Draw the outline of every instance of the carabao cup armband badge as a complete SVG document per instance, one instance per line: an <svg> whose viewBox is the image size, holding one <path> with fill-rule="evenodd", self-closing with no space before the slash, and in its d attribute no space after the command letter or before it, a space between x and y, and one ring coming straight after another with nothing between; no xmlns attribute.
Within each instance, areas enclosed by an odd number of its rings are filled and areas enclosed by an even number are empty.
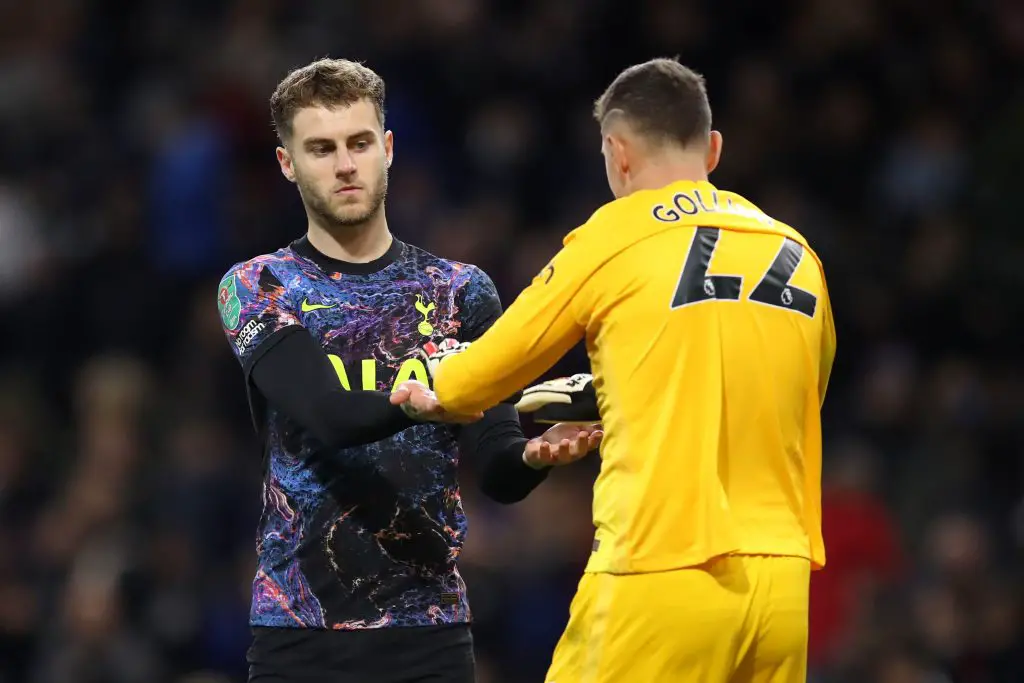
<svg viewBox="0 0 1024 683"><path fill-rule="evenodd" d="M218 306L222 321L226 328L232 330L236 329L239 322L241 306L240 301L237 295L236 284L234 274L232 273L223 279L220 284L218 294Z"/></svg>

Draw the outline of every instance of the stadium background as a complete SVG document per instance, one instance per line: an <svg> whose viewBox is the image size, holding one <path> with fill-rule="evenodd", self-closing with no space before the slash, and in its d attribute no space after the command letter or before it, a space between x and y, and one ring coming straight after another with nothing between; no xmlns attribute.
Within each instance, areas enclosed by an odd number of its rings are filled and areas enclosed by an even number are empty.
<svg viewBox="0 0 1024 683"><path fill-rule="evenodd" d="M1022 682L1021 553L1024 536L1024 363L1019 186L1024 168L1024 4L1012 1L816 0L774 2L405 0L285 2L281 0L39 0L0 7L0 683L224 683L243 680L260 468L238 369L219 330L215 306L216 279L231 263L289 242L305 228L297 193L277 172L266 98L285 71L324 54L365 60L388 81L388 124L397 134L387 214L397 237L487 269L507 303L558 248L560 237L608 198L590 102L622 67L654 56L674 55L706 74L726 155L713 179L803 230L826 262L839 329L839 356L826 408L825 531L831 565L813 584L812 657L814 682ZM589 490L594 458L556 474L521 506L502 508L480 500L468 462L463 487L472 529L462 562L474 608L482 683L540 682L590 543ZM585 359L576 352L560 369L585 371Z"/></svg>

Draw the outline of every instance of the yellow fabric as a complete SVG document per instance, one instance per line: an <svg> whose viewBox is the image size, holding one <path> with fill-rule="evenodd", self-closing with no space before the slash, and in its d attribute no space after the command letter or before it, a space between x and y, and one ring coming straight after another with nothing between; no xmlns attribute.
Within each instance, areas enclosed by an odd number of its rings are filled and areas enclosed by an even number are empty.
<svg viewBox="0 0 1024 683"><path fill-rule="evenodd" d="M753 556L732 556L718 559L704 567L634 575L584 574L571 607L569 623L557 646L545 682L550 683L620 683L627 680L648 683L802 683L806 681L809 563L801 558Z"/></svg>
<svg viewBox="0 0 1024 683"><path fill-rule="evenodd" d="M658 190L643 191L607 204L564 240L564 247L490 329L466 351L439 364L433 388L444 408L464 413L488 408L536 379L582 338L586 340L605 431L601 472L595 484L593 514L598 544L587 571L621 573L661 571L703 564L711 558L731 553L800 556L820 567L826 561L820 528L821 408L835 352L835 331L821 263L799 232L767 216L746 199L705 183L679 182ZM719 229L706 274L697 272L696 291L726 291L714 285L714 276L743 276L736 300L714 299L673 307L689 251L701 247L700 227ZM788 240L803 248L802 255L779 300L770 305L749 299ZM802 290L815 299L812 316L785 307Z"/></svg>

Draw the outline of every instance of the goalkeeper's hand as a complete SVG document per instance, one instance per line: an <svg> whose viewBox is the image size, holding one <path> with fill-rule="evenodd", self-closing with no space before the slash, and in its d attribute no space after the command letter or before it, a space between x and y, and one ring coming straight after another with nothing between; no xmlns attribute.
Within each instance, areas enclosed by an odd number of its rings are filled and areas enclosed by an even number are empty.
<svg viewBox="0 0 1024 683"><path fill-rule="evenodd" d="M532 386L524 390L515 406L520 413L532 413L535 422L546 424L564 423L575 424L588 424L600 422L601 418L598 410L596 392L593 385L593 376L589 374L577 374L570 377L558 378Z"/></svg>

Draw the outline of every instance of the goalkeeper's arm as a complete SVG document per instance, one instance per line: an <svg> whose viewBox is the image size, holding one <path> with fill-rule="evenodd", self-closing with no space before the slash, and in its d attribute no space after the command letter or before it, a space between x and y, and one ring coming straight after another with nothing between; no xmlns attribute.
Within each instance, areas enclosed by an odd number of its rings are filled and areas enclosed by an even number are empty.
<svg viewBox="0 0 1024 683"><path fill-rule="evenodd" d="M588 315L579 301L586 298L580 295L581 289L600 262L599 244L581 244L572 235L566 237L565 246L494 324L466 350L447 359L436 368L433 385L438 402L448 410L458 413L486 410L543 374L584 337Z"/></svg>
<svg viewBox="0 0 1024 683"><path fill-rule="evenodd" d="M522 392L522 396L516 403L517 410L521 413L531 413L535 422L546 424L563 423L595 423L601 420L592 374L577 374L570 377L558 378L529 387Z"/></svg>

